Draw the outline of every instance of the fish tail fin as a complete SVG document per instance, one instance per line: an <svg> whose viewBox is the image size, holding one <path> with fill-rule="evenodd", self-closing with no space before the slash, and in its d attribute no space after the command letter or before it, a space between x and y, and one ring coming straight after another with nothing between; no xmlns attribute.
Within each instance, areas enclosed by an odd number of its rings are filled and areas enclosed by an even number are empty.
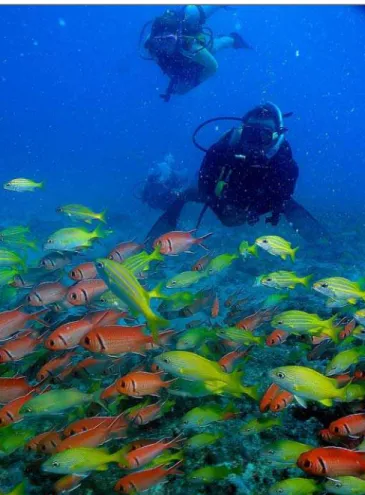
<svg viewBox="0 0 365 495"><path fill-rule="evenodd" d="M107 209L105 209L98 215L98 219L105 224L107 223L106 221L106 217Z"/></svg>
<svg viewBox="0 0 365 495"><path fill-rule="evenodd" d="M247 251L252 255L256 257L260 256L259 255L258 250L258 248L256 244L252 244L254 245L248 247Z"/></svg>
<svg viewBox="0 0 365 495"><path fill-rule="evenodd" d="M165 327L169 324L168 320L165 319L153 313L147 318L149 328L150 328L154 343L158 341L158 330Z"/></svg>
<svg viewBox="0 0 365 495"><path fill-rule="evenodd" d="M178 449L182 446L180 444L187 440L186 439L186 437L184 437L184 433L182 432L175 437L168 442L168 448L174 448Z"/></svg>
<svg viewBox="0 0 365 495"><path fill-rule="evenodd" d="M180 460L172 466L166 470L166 474L173 475L183 475L186 474L179 470L179 467L182 465L183 461L184 460Z"/></svg>
<svg viewBox="0 0 365 495"><path fill-rule="evenodd" d="M101 225L98 225L95 230L91 233L91 237L92 239L105 238L107 234L106 233Z"/></svg>
<svg viewBox="0 0 365 495"><path fill-rule="evenodd" d="M128 445L126 445L119 450L113 454L111 454L109 460L110 462L114 462L120 464L124 464L126 459L126 454L127 454L129 449Z"/></svg>
<svg viewBox="0 0 365 495"><path fill-rule="evenodd" d="M306 288L310 288L309 287L314 275L312 274L311 274L307 276L302 279L302 282L303 284Z"/></svg>
<svg viewBox="0 0 365 495"><path fill-rule="evenodd" d="M45 185L46 181L44 180L42 181L39 183L38 183L37 187L41 189L44 189L45 187Z"/></svg>
<svg viewBox="0 0 365 495"><path fill-rule="evenodd" d="M252 398L253 400L258 401L259 401L260 397L259 389L258 385L253 385L255 386L247 386L249 387L242 386L242 392Z"/></svg>
<svg viewBox="0 0 365 495"><path fill-rule="evenodd" d="M203 241L213 235L213 232L209 232L211 233L205 234L205 235L195 239L194 244L198 244L204 249L208 251L210 250L203 244Z"/></svg>
<svg viewBox="0 0 365 495"><path fill-rule="evenodd" d="M290 257L292 262L296 261L295 260L295 256L298 250L299 250L299 246L295 248L290 251Z"/></svg>
<svg viewBox="0 0 365 495"><path fill-rule="evenodd" d="M169 296L166 295L162 293L162 288L164 287L165 283L166 282L162 281L153 289L148 293L150 298L163 299L169 299Z"/></svg>
<svg viewBox="0 0 365 495"><path fill-rule="evenodd" d="M160 252L161 248L161 246L156 246L156 247L152 253L150 255L150 261L164 261L164 257L163 256Z"/></svg>

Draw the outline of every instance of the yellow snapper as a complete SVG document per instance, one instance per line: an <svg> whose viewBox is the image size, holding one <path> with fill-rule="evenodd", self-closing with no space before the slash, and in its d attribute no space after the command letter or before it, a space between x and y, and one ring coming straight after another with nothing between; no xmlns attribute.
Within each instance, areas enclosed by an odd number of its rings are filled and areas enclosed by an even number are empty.
<svg viewBox="0 0 365 495"><path fill-rule="evenodd" d="M312 495L323 491L323 487L316 481L311 479L301 478L291 478L289 479L283 480L276 483L269 489L269 495Z"/></svg>
<svg viewBox="0 0 365 495"><path fill-rule="evenodd" d="M15 192L33 192L37 189L43 189L44 187L44 181L38 183L32 180L24 178L17 178L5 183L4 184L3 186L5 190L7 190Z"/></svg>
<svg viewBox="0 0 365 495"><path fill-rule="evenodd" d="M240 429L240 433L246 436L257 434L261 432L276 426L282 426L282 421L280 418L258 417L259 418L254 418L249 421L243 425Z"/></svg>
<svg viewBox="0 0 365 495"><path fill-rule="evenodd" d="M206 433L201 433L193 436L186 441L185 445L193 449L198 449L215 443L224 437L224 433L222 432L218 432L214 433L204 432Z"/></svg>
<svg viewBox="0 0 365 495"><path fill-rule="evenodd" d="M276 315L271 322L271 326L276 329L284 330L284 331L298 335L303 334L318 335L323 334L327 335L336 341L339 330L332 324L336 318L336 314L327 320L322 320L317 314L313 314L297 310L289 310Z"/></svg>
<svg viewBox="0 0 365 495"><path fill-rule="evenodd" d="M266 286L278 289L282 289L286 288L290 289L294 289L298 284L307 287L309 287L310 282L314 275L310 275L303 277L298 277L295 272L289 271L276 271L278 272L273 272L266 275L262 275L260 278L260 284Z"/></svg>
<svg viewBox="0 0 365 495"><path fill-rule="evenodd" d="M334 479L327 479L324 485L324 489L331 494L346 495L365 495L365 480L356 477L348 476L339 476Z"/></svg>
<svg viewBox="0 0 365 495"><path fill-rule="evenodd" d="M213 275L218 273L229 267L233 262L235 260L239 258L239 254L222 254L212 259L207 266L203 272L207 275Z"/></svg>
<svg viewBox="0 0 365 495"><path fill-rule="evenodd" d="M212 483L216 481L222 480L233 474L239 474L243 471L241 466L235 467L224 465L215 465L213 466L206 466L193 471L186 477L190 481L198 481L201 483Z"/></svg>
<svg viewBox="0 0 365 495"><path fill-rule="evenodd" d="M360 299L365 300L365 291L363 291L360 284L356 282L353 282L345 278L341 277L331 277L329 278L321 279L313 284L313 289L322 294L332 299L337 300L345 300L351 304L355 304Z"/></svg>
<svg viewBox="0 0 365 495"><path fill-rule="evenodd" d="M258 257L258 253L257 246L254 244L250 246L248 242L249 241L242 241L239 246L239 252L241 256L245 259L249 257L249 255L253 256Z"/></svg>
<svg viewBox="0 0 365 495"><path fill-rule="evenodd" d="M204 271L201 272L197 271L187 271L181 273L174 276L166 282L166 288L186 288L198 282L207 276L207 273Z"/></svg>
<svg viewBox="0 0 365 495"><path fill-rule="evenodd" d="M23 259L16 253L7 249L4 249L0 248L0 267L12 267L21 266L25 271L26 269L26 263L24 259Z"/></svg>
<svg viewBox="0 0 365 495"><path fill-rule="evenodd" d="M59 474L82 474L89 473L94 470L99 471L107 471L109 463L118 463L123 461L127 450L124 448L111 455L106 449L98 448L92 448L82 447L77 448L69 449L54 455L44 462L42 466L43 471Z"/></svg>
<svg viewBox="0 0 365 495"><path fill-rule="evenodd" d="M275 256L280 256L284 261L289 256L294 263L295 259L295 255L299 248L300 247L292 248L290 243L281 237L277 236L270 235L266 236L263 236L256 239L255 244L264 250Z"/></svg>
<svg viewBox="0 0 365 495"><path fill-rule="evenodd" d="M301 406L306 407L306 400L310 400L318 402L327 407L332 406L334 399L342 402L346 401L346 392L350 384L343 388L339 388L340 386L337 380L329 378L314 370L303 366L283 366L274 369L269 372L269 376L279 387L292 393L297 401Z"/></svg>
<svg viewBox="0 0 365 495"><path fill-rule="evenodd" d="M340 374L346 371L353 365L365 360L365 346L354 347L354 348L343 351L339 353L335 356L327 363L326 370L326 375L329 376Z"/></svg>
<svg viewBox="0 0 365 495"><path fill-rule="evenodd" d="M182 418L182 424L183 428L191 428L204 427L214 422L218 421L222 421L230 419L240 414L240 412L231 404L229 404L224 408L217 404L208 404L196 407L187 412Z"/></svg>
<svg viewBox="0 0 365 495"><path fill-rule="evenodd" d="M44 250L75 251L87 248L92 246L92 241L106 236L105 232L100 225L95 230L90 232L84 228L63 228L57 231L50 236L44 245Z"/></svg>
<svg viewBox="0 0 365 495"><path fill-rule="evenodd" d="M147 321L153 336L156 338L158 333L158 329L167 326L169 322L156 314L155 314L150 305L151 298L168 298L160 293L161 283L154 290L147 292L140 284L134 275L122 264L109 259L97 259L96 264L97 270L102 279L105 281L109 288L121 301L125 303L132 312L136 314L143 314Z"/></svg>
<svg viewBox="0 0 365 495"><path fill-rule="evenodd" d="M163 370L173 375L187 380L204 382L207 389L216 394L221 394L226 392L238 397L244 394L248 395L257 401L258 396L257 387L246 387L241 384L242 372L225 373L218 363L209 360L197 354L187 351L170 351L157 356L154 360L157 365Z"/></svg>
<svg viewBox="0 0 365 495"><path fill-rule="evenodd" d="M281 439L269 445L264 451L260 453L260 459L263 459L266 464L274 464L283 467L295 466L298 458L301 454L310 450L314 448L312 445L306 444L291 440L285 439Z"/></svg>
<svg viewBox="0 0 365 495"><path fill-rule="evenodd" d="M106 223L105 217L106 213L106 209L100 213L95 213L89 208L83 205L77 204L69 204L57 208L55 212L61 213L73 219L83 221L87 223L91 224L93 220L98 220L104 223Z"/></svg>

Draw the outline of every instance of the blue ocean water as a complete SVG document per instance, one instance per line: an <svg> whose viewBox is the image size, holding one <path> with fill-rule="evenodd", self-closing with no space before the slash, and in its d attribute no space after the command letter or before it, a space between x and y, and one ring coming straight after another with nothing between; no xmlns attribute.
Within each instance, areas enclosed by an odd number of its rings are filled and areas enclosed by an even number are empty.
<svg viewBox="0 0 365 495"><path fill-rule="evenodd" d="M326 367L339 350L337 338L321 347L296 332L276 348L266 342L274 329L273 314L289 309L318 313L325 322L333 317L341 330L354 323L353 313L364 305L363 287L355 286L355 303L343 297L328 300L310 288L312 283L325 277L339 276L358 281L364 274L364 206L363 195L365 147L364 137L365 11L355 6L241 6L217 11L207 22L216 35L238 32L255 50L226 50L217 54L218 74L184 96L174 95L167 104L160 97L169 82L157 66L139 57L138 42L143 24L163 13L167 6L0 6L1 59L0 185L18 176L45 182L44 189L23 193L0 189L0 227L28 225L39 250L18 248L31 271L20 275L35 282L13 293L1 290L1 313L27 300L29 291L37 292L39 280L52 280L63 292L56 301L24 305L23 311L32 313L47 305L47 322L34 325L45 340L63 324L88 316L96 309L114 310L114 306L96 297L77 307L65 304L65 294L75 289L68 271L74 266L106 256L117 243L133 239L141 243L161 211L152 209L139 200L140 188L150 170L171 153L177 170L184 170L194 182L204 155L191 143L193 130L207 119L222 116L242 116L253 107L269 100L293 115L285 121L289 141L300 171L294 196L332 233L332 243L306 242L282 220L276 230L262 220L255 227L223 227L209 211L196 235L213 234L204 241L211 258L223 255L218 268L187 288L189 303L168 299L166 310L158 299L151 303L152 310L168 319L173 333L157 347L151 340L141 353L90 351L85 342L76 349L70 360L73 367L90 356L102 359L121 368L73 375L49 381L51 389L62 394L72 387L92 394L139 367L151 372L153 358L168 349L174 350L188 324L195 328L192 347L185 347L216 362L229 352L249 348L250 358L243 361L244 375L232 385L250 387L244 391L206 389L204 380L173 382L170 390L145 400L170 407L143 425L132 419L125 442L170 437L183 433L188 437L201 432L218 433L217 445L177 452L184 458L185 477L173 477L169 485L158 485L148 493L268 495L268 486L291 476L307 476L295 466L298 455L274 470L264 455L269 445L280 438L304 442L310 447L320 444L318 432L340 416L357 411L358 403L317 405L317 396L306 410L293 401L278 415L260 416L252 387L262 396L272 382L268 373L277 366L296 364L325 373ZM41 464L50 459L41 452L24 453L24 442L47 430L62 430L72 421L96 414L116 414L138 404L148 404L130 393L111 401L97 402L52 416L27 417L15 425L14 432L25 431L27 439L14 447L4 444L0 427L0 491L8 492L26 477L28 493L49 495L56 478L41 471ZM41 257L49 254L40 248L49 236L61 227L82 226L56 212L58 206L79 202L97 212L107 209L107 228L114 231L79 256L56 253L64 271L39 272L37 266ZM178 273L188 271L207 252L195 245L190 253L164 257L162 264L153 264L149 274L138 272L140 282L147 291L161 284L163 295L180 294L169 284ZM267 232L281 235L300 248L294 263L258 249L258 257L236 255L241 240L250 244ZM38 350L11 362L0 367L0 378L22 374L36 387L40 367L63 352L40 344ZM84 495L110 493L118 480L129 473L110 465L107 472L92 473L75 492ZM194 470L222 464L239 475L232 479L224 472L217 486L198 478L196 486L189 477ZM266 287L261 277L278 270L295 270L298 276L290 287ZM195 407L211 407L210 413L225 413L204 430L185 419ZM253 343L225 335L224 330L242 320L255 331ZM243 437L241 427L254 418L275 418L260 435ZM219 139L231 124L218 122L205 129L199 137L207 146ZM185 230L194 228L201 206L188 206L178 226ZM119 324L148 322L151 316L137 310L127 319L117 318ZM114 452L120 447L119 439L106 446ZM350 339L340 349L360 347ZM9 341L0 342L0 359ZM363 324L365 319L359 310L355 320ZM364 399L362 387L352 389ZM51 291L43 291L39 299L50 296ZM312 337L324 338L317 328ZM354 438L347 438L348 445L354 446ZM9 338L11 346L20 337ZM341 391L336 398L345 401Z"/></svg>
<svg viewBox="0 0 365 495"><path fill-rule="evenodd" d="M89 204L96 210L106 207L121 213L129 213L131 223L138 221L135 212L146 213L130 192L133 186L145 177L148 168L169 152L173 154L177 163L193 174L198 170L203 155L191 143L192 130L203 120L220 115L241 116L254 105L268 100L276 103L286 112L293 111L294 115L287 123L289 130L287 135L300 168L300 175L295 194L313 213L317 208L327 210L331 216L339 210L363 212L363 164L365 149L363 136L364 94L364 12L357 6L243 6L219 11L207 22L217 35L237 31L255 47L255 51L225 50L218 54L219 70L215 76L185 96L176 96L166 105L158 96L167 87L167 80L156 65L140 58L137 49L139 35L143 24L164 11L164 6L2 6L0 19L2 62L0 68L0 79L2 98L0 127L1 153L0 182L22 175L47 182L46 190L40 195L19 195L3 191L1 204L3 221L8 217L20 218L24 215L50 217L60 203L77 202ZM227 126L212 127L205 135L208 143L216 140Z"/></svg>

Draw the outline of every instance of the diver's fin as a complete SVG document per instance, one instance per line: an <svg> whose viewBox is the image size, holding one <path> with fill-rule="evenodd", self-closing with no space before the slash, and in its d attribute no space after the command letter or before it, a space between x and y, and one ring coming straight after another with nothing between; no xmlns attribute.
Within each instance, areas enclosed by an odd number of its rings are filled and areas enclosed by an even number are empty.
<svg viewBox="0 0 365 495"><path fill-rule="evenodd" d="M151 247L154 240L163 234L170 231L175 229L182 210L186 202L185 198L178 198L158 219L147 234L146 239L144 243L147 247Z"/></svg>
<svg viewBox="0 0 365 495"><path fill-rule="evenodd" d="M305 208L293 199L287 200L284 210L284 214L287 220L293 228L296 231L306 240L309 242L317 241L321 239L331 240L331 237L327 231Z"/></svg>

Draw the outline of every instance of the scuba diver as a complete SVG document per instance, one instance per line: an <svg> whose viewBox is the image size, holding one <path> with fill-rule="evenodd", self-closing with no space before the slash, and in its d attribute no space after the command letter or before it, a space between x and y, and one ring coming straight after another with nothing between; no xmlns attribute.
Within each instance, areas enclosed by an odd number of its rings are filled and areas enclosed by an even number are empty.
<svg viewBox="0 0 365 495"><path fill-rule="evenodd" d="M170 153L165 156L163 161L158 163L150 169L140 194L139 198L150 207L154 209L160 209L164 211L168 209L180 195L184 188L186 188L187 180L186 170L178 171L174 169L175 159Z"/></svg>
<svg viewBox="0 0 365 495"><path fill-rule="evenodd" d="M298 176L298 166L293 158L291 148L285 136L287 130L282 120L292 114L283 114L277 106L271 103L266 103L252 109L243 118L227 117L220 117L206 121L197 128L193 136L194 145L206 153L200 168L197 187L188 188L182 193L158 220L147 236L154 239L163 233L175 229L182 209L187 202L205 203L197 223L197 229L207 208L211 209L224 226L236 226L245 224L254 225L262 215L267 215L266 222L276 226L283 214L292 227L307 240L312 241L327 235L326 231L310 213L292 198ZM196 139L198 133L205 125L218 120L238 120L241 125L232 129L222 136L220 140L207 149L200 145Z"/></svg>
<svg viewBox="0 0 365 495"><path fill-rule="evenodd" d="M150 57L143 58L155 61L170 80L166 93L160 96L168 102L172 94L185 94L215 74L219 66L214 55L220 50L227 48L252 48L237 32L226 36L213 37L212 31L204 25L207 19L222 6L194 5L187 5L179 9L168 10L162 15L156 18L153 22L148 36L144 43L144 47ZM146 29L148 22L142 30L140 42L141 42Z"/></svg>

